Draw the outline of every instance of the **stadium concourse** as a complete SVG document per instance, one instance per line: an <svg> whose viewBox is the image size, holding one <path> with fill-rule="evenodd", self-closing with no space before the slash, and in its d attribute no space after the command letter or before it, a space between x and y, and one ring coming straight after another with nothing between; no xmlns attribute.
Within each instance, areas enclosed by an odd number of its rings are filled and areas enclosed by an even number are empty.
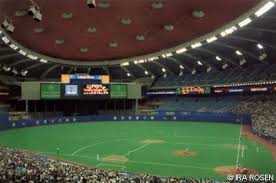
<svg viewBox="0 0 276 183"><path fill-rule="evenodd" d="M276 0L135 0L87 0L83 1L69 0L48 1L44 0L1 0L0 6L0 183L24 182L33 183L39 182L106 183L153 183L272 182L276 182L276 5ZM242 181L238 180L239 176L244 177Z"/></svg>

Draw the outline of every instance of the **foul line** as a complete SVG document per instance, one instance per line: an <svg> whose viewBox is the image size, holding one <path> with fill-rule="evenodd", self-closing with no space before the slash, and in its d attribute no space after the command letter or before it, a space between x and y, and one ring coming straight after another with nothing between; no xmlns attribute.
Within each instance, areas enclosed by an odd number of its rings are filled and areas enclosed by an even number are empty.
<svg viewBox="0 0 276 183"><path fill-rule="evenodd" d="M85 149L96 146L97 145L105 143L106 142L100 142L98 143L97 143L89 145L83 147L78 149L71 154L73 156L77 154L79 152L84 150Z"/></svg>
<svg viewBox="0 0 276 183"><path fill-rule="evenodd" d="M120 141L125 139L115 139L117 140L112 140L104 141L92 144L85 146L74 151L71 155L73 156L80 152L81 151L85 150L85 149L93 147L97 145L102 144L109 142Z"/></svg>
<svg viewBox="0 0 276 183"><path fill-rule="evenodd" d="M125 154L124 155L124 156L129 155L129 154L137 151L146 147L147 146L151 144L144 144L144 145L137 148L133 150L129 151Z"/></svg>
<svg viewBox="0 0 276 183"><path fill-rule="evenodd" d="M139 161L129 160L128 163L144 164L152 165L167 166L174 167L189 168L198 169L209 170L213 170L213 168L201 167L195 166L183 165L171 164L167 164L155 162L147 162ZM97 158L94 156L85 156L75 155L72 157L78 157L92 159ZM73 156L69 154L66 155L64 154L59 154L61 155L68 156ZM99 164L103 164L105 163L101 163Z"/></svg>
<svg viewBox="0 0 276 183"><path fill-rule="evenodd" d="M129 163L144 164L152 165L167 166L174 167L189 168L198 169L209 170L213 170L213 168L201 167L196 166L182 165L170 164L166 164L154 162L147 162L139 161L129 160L128 163L131 162ZM90 158L91 159L96 157L92 157L86 156L86 158ZM80 156L76 155L76 157L82 157L84 156Z"/></svg>
<svg viewBox="0 0 276 183"><path fill-rule="evenodd" d="M238 150L236 160L236 170L239 166L239 159L240 153L241 141L242 127L242 121L240 127L240 132L238 142Z"/></svg>
<svg viewBox="0 0 276 183"><path fill-rule="evenodd" d="M108 142L118 141L125 140L130 140L129 137L120 137L120 138L115 140L111 140L100 142L93 144L88 145L78 149L73 152L72 155L75 155L81 151L82 151L88 148L93 147L97 145L102 144ZM201 137L202 139L202 136L175 136L173 137L180 138L186 137L195 138L199 138ZM218 137L205 137L203 138L215 139ZM233 140L235 139L236 141L236 138L222 138L225 139L229 139ZM135 137L132 139L142 138L146 138L144 137ZM163 138L172 137L170 136L163 136ZM146 137L149 138L158 138L156 137ZM159 135L158 137L160 137Z"/></svg>

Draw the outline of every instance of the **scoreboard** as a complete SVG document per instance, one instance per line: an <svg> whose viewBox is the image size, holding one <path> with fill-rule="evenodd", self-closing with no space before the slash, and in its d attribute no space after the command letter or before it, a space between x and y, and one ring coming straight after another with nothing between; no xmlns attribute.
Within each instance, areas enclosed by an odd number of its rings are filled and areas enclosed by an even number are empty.
<svg viewBox="0 0 276 183"><path fill-rule="evenodd" d="M110 93L109 85L97 84L87 84L82 86L81 94L82 98L99 99L107 99L111 97L109 95Z"/></svg>
<svg viewBox="0 0 276 183"><path fill-rule="evenodd" d="M126 99L128 94L128 92L127 85L125 84L111 84L110 87L110 94L111 98L118 99Z"/></svg>
<svg viewBox="0 0 276 183"><path fill-rule="evenodd" d="M141 99L141 85L134 83L109 83L109 75L97 75L93 76L85 74L76 74L72 75L61 75L62 82L48 82L50 83L36 81L30 82L22 82L21 99L26 100L38 100L42 99L47 100L64 100L92 100L115 99Z"/></svg>

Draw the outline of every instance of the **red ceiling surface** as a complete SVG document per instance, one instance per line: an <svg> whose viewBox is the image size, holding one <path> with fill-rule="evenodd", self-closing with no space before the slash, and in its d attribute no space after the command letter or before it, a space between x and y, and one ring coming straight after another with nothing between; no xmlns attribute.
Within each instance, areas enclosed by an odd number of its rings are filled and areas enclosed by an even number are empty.
<svg viewBox="0 0 276 183"><path fill-rule="evenodd" d="M94 9L88 8L85 0L36 0L35 2L40 6L43 17L43 22L36 22L28 15L19 17L15 16L15 11L28 9L31 3L26 0L8 0L0 3L2 11L12 19L15 26L15 30L12 37L24 46L37 52L50 56L63 59L87 61L100 60L111 60L136 56L150 53L175 46L211 32L234 19L253 8L260 0L162 0L163 8L159 9L153 9L150 4L156 1L150 0L105 0L112 5L108 8L102 8L98 7ZM202 18L194 18L191 13L195 10L202 10L207 14ZM172 24L176 28L172 31L165 31L162 27L166 24ZM128 25L125 25L120 22L121 18L130 18L132 22ZM62 13L73 13L72 19L66 19L62 18ZM142 34L146 37L144 41L139 41L135 38L137 34ZM87 31L88 27L96 27L97 31L94 34ZM109 42L117 42L119 47L113 48L109 47ZM43 28L45 32L37 33L33 32L35 28ZM80 48L89 48L86 53L81 53ZM56 44L55 40L64 40L64 44Z"/></svg>

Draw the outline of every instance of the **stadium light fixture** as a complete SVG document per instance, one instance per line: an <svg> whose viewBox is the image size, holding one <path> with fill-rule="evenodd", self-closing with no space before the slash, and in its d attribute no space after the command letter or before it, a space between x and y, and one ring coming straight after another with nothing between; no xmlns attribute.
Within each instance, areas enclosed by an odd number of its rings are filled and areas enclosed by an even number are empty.
<svg viewBox="0 0 276 183"><path fill-rule="evenodd" d="M263 45L259 44L257 44L257 46L259 49L263 49L264 48Z"/></svg>
<svg viewBox="0 0 276 183"><path fill-rule="evenodd" d="M129 64L129 62L125 62L120 65L122 66L128 66Z"/></svg>
<svg viewBox="0 0 276 183"><path fill-rule="evenodd" d="M146 74L144 75L148 75L149 74L148 71L143 72Z"/></svg>
<svg viewBox="0 0 276 183"><path fill-rule="evenodd" d="M164 58L167 58L173 56L173 54L171 53L165 53L167 54L162 54L163 59Z"/></svg>
<svg viewBox="0 0 276 183"><path fill-rule="evenodd" d="M35 14L37 11L37 7L33 4L32 4L29 9L28 11L28 15L32 15L31 16L35 15ZM33 2L32 1L32 3L33 3Z"/></svg>
<svg viewBox="0 0 276 183"><path fill-rule="evenodd" d="M265 54L264 52L263 54L259 56L259 60L261 61L265 59L267 56L266 52Z"/></svg>
<svg viewBox="0 0 276 183"><path fill-rule="evenodd" d="M22 76L26 76L28 73L27 69L26 71L22 71L21 74Z"/></svg>
<svg viewBox="0 0 276 183"><path fill-rule="evenodd" d="M34 20L38 22L42 21L42 15L40 11L40 7L32 0L30 0L31 4L30 7L27 12L28 14L28 15L32 16Z"/></svg>
<svg viewBox="0 0 276 183"><path fill-rule="evenodd" d="M129 73L127 73L127 76L130 77L132 75Z"/></svg>
<svg viewBox="0 0 276 183"><path fill-rule="evenodd" d="M2 27L6 28L9 24L9 20L5 17L5 18L2 23Z"/></svg>
<svg viewBox="0 0 276 183"><path fill-rule="evenodd" d="M244 59L243 58L240 62L240 64L241 66L245 64L247 61Z"/></svg>
<svg viewBox="0 0 276 183"><path fill-rule="evenodd" d="M187 51L187 49L185 48L184 48L177 50L176 53L179 54L180 54Z"/></svg>
<svg viewBox="0 0 276 183"><path fill-rule="evenodd" d="M96 1L94 0L87 0L86 3L89 8L96 8Z"/></svg>
<svg viewBox="0 0 276 183"><path fill-rule="evenodd" d="M196 74L196 70L194 68L192 71L192 75Z"/></svg>
<svg viewBox="0 0 276 183"><path fill-rule="evenodd" d="M216 60L218 61L222 61L222 59L218 56L216 56Z"/></svg>
<svg viewBox="0 0 276 183"><path fill-rule="evenodd" d="M201 61L197 61L197 64L201 66L203 65Z"/></svg>
<svg viewBox="0 0 276 183"><path fill-rule="evenodd" d="M8 38L4 36L3 38L2 36L2 40L4 41L4 43L8 44L10 42Z"/></svg>
<svg viewBox="0 0 276 183"><path fill-rule="evenodd" d="M38 58L39 57L29 54L28 53L27 57L33 60L37 60Z"/></svg>
<svg viewBox="0 0 276 183"><path fill-rule="evenodd" d="M8 31L6 32L13 33L15 28L11 22L6 29Z"/></svg>
<svg viewBox="0 0 276 183"><path fill-rule="evenodd" d="M12 44L8 46L14 50L17 50L18 48L16 45Z"/></svg>
<svg viewBox="0 0 276 183"><path fill-rule="evenodd" d="M12 73L16 75L18 74L18 71L14 68L13 70L12 68Z"/></svg>
<svg viewBox="0 0 276 183"><path fill-rule="evenodd" d="M237 49L235 53L238 55L242 56L243 54L238 50Z"/></svg>
<svg viewBox="0 0 276 183"><path fill-rule="evenodd" d="M166 69L164 68L162 68L162 72L166 72Z"/></svg>
<svg viewBox="0 0 276 183"><path fill-rule="evenodd" d="M12 20L7 17L5 17L2 23L2 26L7 32L12 33L13 33L15 28L13 24L12 25Z"/></svg>
<svg viewBox="0 0 276 183"><path fill-rule="evenodd" d="M33 19L38 22L42 21L42 15L40 11L39 10L37 11L36 12L33 16Z"/></svg>
<svg viewBox="0 0 276 183"><path fill-rule="evenodd" d="M217 40L217 38L218 37L214 36L205 40L209 43L210 43Z"/></svg>
<svg viewBox="0 0 276 183"><path fill-rule="evenodd" d="M196 43L190 46L193 48L193 49L199 47L203 45L199 42L197 43Z"/></svg>
<svg viewBox="0 0 276 183"><path fill-rule="evenodd" d="M268 2L262 7L257 11L255 13L256 16L259 17L268 11L273 7L274 7L275 3L270 1Z"/></svg>
<svg viewBox="0 0 276 183"><path fill-rule="evenodd" d="M249 18L244 19L246 20L241 21L238 25L241 27L243 27L247 25L251 22L253 21Z"/></svg>
<svg viewBox="0 0 276 183"><path fill-rule="evenodd" d="M223 37L232 33L238 29L234 26L230 28L225 30L226 31L224 31L219 34Z"/></svg>
<svg viewBox="0 0 276 183"><path fill-rule="evenodd" d="M180 71L178 76L182 76L183 75L183 71Z"/></svg>
<svg viewBox="0 0 276 183"><path fill-rule="evenodd" d="M228 64L226 63L222 65L222 69L226 69L228 66Z"/></svg>
<svg viewBox="0 0 276 183"><path fill-rule="evenodd" d="M42 63L48 63L48 60L42 59L38 60Z"/></svg>
<svg viewBox="0 0 276 183"><path fill-rule="evenodd" d="M183 71L184 67L183 65L179 65L180 69L182 69Z"/></svg>
<svg viewBox="0 0 276 183"><path fill-rule="evenodd" d="M212 69L213 68L209 66L207 69L207 72L210 72Z"/></svg>
<svg viewBox="0 0 276 183"><path fill-rule="evenodd" d="M11 67L7 66L4 65L3 68L3 70L7 72L11 70Z"/></svg>
<svg viewBox="0 0 276 183"><path fill-rule="evenodd" d="M28 55L27 54L25 51L21 50L17 51L20 52L18 53L24 56Z"/></svg>

